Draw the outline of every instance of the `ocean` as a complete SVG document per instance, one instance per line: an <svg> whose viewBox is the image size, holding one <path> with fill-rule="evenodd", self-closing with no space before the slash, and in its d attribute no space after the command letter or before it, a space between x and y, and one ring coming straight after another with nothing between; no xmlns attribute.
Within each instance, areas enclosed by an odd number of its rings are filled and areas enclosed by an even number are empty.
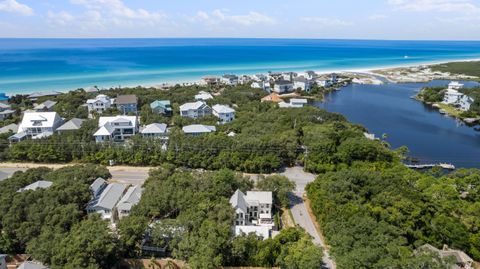
<svg viewBox="0 0 480 269"><path fill-rule="evenodd" d="M259 39L0 39L0 91L11 95L15 94L49 90L66 91L80 88L149 85L169 83L196 81L207 75L221 75L226 73L243 74L251 74L270 71L303 71L307 70L324 71L353 70L467 59L480 59L480 42L468 41L395 41L361 40Z"/></svg>

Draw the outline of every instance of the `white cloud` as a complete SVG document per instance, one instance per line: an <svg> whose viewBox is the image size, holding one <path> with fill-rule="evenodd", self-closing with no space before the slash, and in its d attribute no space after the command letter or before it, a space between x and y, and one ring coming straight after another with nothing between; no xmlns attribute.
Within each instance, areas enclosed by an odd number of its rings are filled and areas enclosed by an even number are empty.
<svg viewBox="0 0 480 269"><path fill-rule="evenodd" d="M5 1L0 1L0 11L4 11L7 12L14 13L26 16L29 16L34 14L34 12L32 8L24 4L19 3L15 0L3 0Z"/></svg>
<svg viewBox="0 0 480 269"><path fill-rule="evenodd" d="M318 27L331 27L344 26L348 26L353 25L352 23L347 21L341 20L337 18L314 17L313 17L305 17L301 18L301 21L313 24Z"/></svg>
<svg viewBox="0 0 480 269"><path fill-rule="evenodd" d="M480 6L471 0L388 0L388 3L393 6L397 9L402 10L419 12L426 11L449 12L472 13L476 13L480 12Z"/></svg>
<svg viewBox="0 0 480 269"><path fill-rule="evenodd" d="M372 15L371 15L367 18L370 20L382 20L387 18L389 17L383 14L374 14Z"/></svg>
<svg viewBox="0 0 480 269"><path fill-rule="evenodd" d="M100 16L105 17L105 21L110 21L116 24L132 24L136 21L137 22L142 22L147 23L151 25L162 22L168 17L162 12L158 11L148 11L144 9L133 9L126 6L122 0L69 0L73 4L80 5L86 8L88 13L95 11L95 16L102 15Z"/></svg>
<svg viewBox="0 0 480 269"><path fill-rule="evenodd" d="M196 22L201 22L211 26L218 25L225 23L229 23L237 25L245 26L262 25L273 25L277 23L275 19L264 14L257 12L251 11L246 14L238 15L232 15L228 14L228 10L222 10L218 9L209 13L202 11L197 12L196 16L190 20Z"/></svg>

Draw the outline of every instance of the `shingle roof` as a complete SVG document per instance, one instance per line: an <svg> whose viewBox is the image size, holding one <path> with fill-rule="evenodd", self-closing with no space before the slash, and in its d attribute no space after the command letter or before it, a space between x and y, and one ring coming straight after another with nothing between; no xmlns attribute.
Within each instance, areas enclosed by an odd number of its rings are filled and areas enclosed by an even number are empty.
<svg viewBox="0 0 480 269"><path fill-rule="evenodd" d="M196 124L193 125L184 126L183 129L182 127L183 132L188 134L191 133L208 133L217 131L215 126L211 126Z"/></svg>
<svg viewBox="0 0 480 269"><path fill-rule="evenodd" d="M30 190L34 191L40 188L41 189L45 189L50 187L53 183L54 182L49 181L45 181L41 180L36 182L35 182L22 188L18 190L18 192L22 192L25 191Z"/></svg>
<svg viewBox="0 0 480 269"><path fill-rule="evenodd" d="M36 92L29 95L28 98L35 98L49 96L54 96L62 94L61 92L53 91L49 91L45 92Z"/></svg>
<svg viewBox="0 0 480 269"><path fill-rule="evenodd" d="M272 198L272 192L268 191L247 191L246 198L248 204L248 201L258 201L259 203L266 204L272 204L273 199Z"/></svg>
<svg viewBox="0 0 480 269"><path fill-rule="evenodd" d="M34 110L39 110L50 109L57 104L57 102L49 100L46 101L34 107Z"/></svg>
<svg viewBox="0 0 480 269"><path fill-rule="evenodd" d="M164 109L168 111L170 111L172 110L170 101L168 100L157 100L153 102L150 105L151 108L154 109L159 107Z"/></svg>
<svg viewBox="0 0 480 269"><path fill-rule="evenodd" d="M14 132L15 134L18 130L18 125L13 123L8 125L7 125L1 128L0 129L0 134L4 133L8 133L10 131Z"/></svg>
<svg viewBox="0 0 480 269"><path fill-rule="evenodd" d="M84 121L83 119L74 118L57 128L57 131L65 131L76 130L80 129Z"/></svg>
<svg viewBox="0 0 480 269"><path fill-rule="evenodd" d="M163 134L167 132L167 125L162 123L163 124L158 123L154 123L144 127L141 131L142 134Z"/></svg>
<svg viewBox="0 0 480 269"><path fill-rule="evenodd" d="M279 81L275 81L275 85L287 85L292 84L292 82L287 80L277 80Z"/></svg>
<svg viewBox="0 0 480 269"><path fill-rule="evenodd" d="M113 210L113 209L117 203L121 198L126 189L126 185L117 183L110 183L101 194L100 196L91 207L99 207L111 210Z"/></svg>
<svg viewBox="0 0 480 269"><path fill-rule="evenodd" d="M118 210L131 210L131 209L134 205L138 204L141 198L142 193L143 189L139 186L132 186L127 190L126 194L122 197L117 206Z"/></svg>
<svg viewBox="0 0 480 269"><path fill-rule="evenodd" d="M237 189L230 199L230 204L231 204L233 208L238 208L245 212L247 212L247 208L248 206L245 200L245 194L241 191L238 189Z"/></svg>
<svg viewBox="0 0 480 269"><path fill-rule="evenodd" d="M201 101L196 101L198 102L192 102L186 103L180 106L180 109L181 111L194 110L200 109L201 107L206 105L205 103Z"/></svg>
<svg viewBox="0 0 480 269"><path fill-rule="evenodd" d="M135 95L119 95L115 100L115 102L118 106L118 104L122 105L123 104L130 104L134 103L137 104L138 100L137 96Z"/></svg>
<svg viewBox="0 0 480 269"><path fill-rule="evenodd" d="M232 108L228 106L224 105L217 104L212 107L213 110L218 113L235 113L235 110Z"/></svg>
<svg viewBox="0 0 480 269"><path fill-rule="evenodd" d="M103 178L99 177L90 185L90 190L95 194L93 195L98 195L100 190L103 188L106 183L106 182Z"/></svg>

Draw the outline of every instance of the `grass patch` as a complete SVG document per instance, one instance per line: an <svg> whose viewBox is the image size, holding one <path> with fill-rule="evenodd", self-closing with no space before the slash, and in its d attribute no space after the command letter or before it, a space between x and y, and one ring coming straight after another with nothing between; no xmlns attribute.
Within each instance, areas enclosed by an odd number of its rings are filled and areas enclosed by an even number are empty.
<svg viewBox="0 0 480 269"><path fill-rule="evenodd" d="M462 74L464 75L480 77L480 61L474 61L470 62L454 62L436 65L431 66L432 71L449 72L453 74Z"/></svg>
<svg viewBox="0 0 480 269"><path fill-rule="evenodd" d="M440 107L439 108L444 110L448 113L447 114L458 118L462 118L461 113L463 112L451 106L442 103L438 103L436 104Z"/></svg>

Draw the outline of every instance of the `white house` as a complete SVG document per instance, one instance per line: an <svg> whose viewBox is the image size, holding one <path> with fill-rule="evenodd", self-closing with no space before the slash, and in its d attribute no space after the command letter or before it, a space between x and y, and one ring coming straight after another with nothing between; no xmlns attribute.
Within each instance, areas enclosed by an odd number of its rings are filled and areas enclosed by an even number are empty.
<svg viewBox="0 0 480 269"><path fill-rule="evenodd" d="M221 76L221 81L222 83L230 86L234 86L238 84L239 80L238 76L229 74L228 74Z"/></svg>
<svg viewBox="0 0 480 269"><path fill-rule="evenodd" d="M136 116L114 116L110 117L100 117L98 125L99 129L97 131L94 135L97 142L109 141L122 142L126 139L134 135L138 132L138 120Z"/></svg>
<svg viewBox="0 0 480 269"><path fill-rule="evenodd" d="M320 79L316 79L318 80L315 80L315 82L318 86L322 87L326 87L324 88L332 86L331 80Z"/></svg>
<svg viewBox="0 0 480 269"><path fill-rule="evenodd" d="M30 190L34 191L38 189L46 189L52 186L53 184L53 182L40 180L41 181L37 181L31 184L19 189L17 192L22 192Z"/></svg>
<svg viewBox="0 0 480 269"><path fill-rule="evenodd" d="M213 99L213 96L209 93L204 91L200 91L196 96L195 94L195 100L198 101L205 101Z"/></svg>
<svg viewBox="0 0 480 269"><path fill-rule="evenodd" d="M306 99L292 98L289 103L283 102L283 101L279 103L279 107L282 108L301 108L308 104L308 100Z"/></svg>
<svg viewBox="0 0 480 269"><path fill-rule="evenodd" d="M298 76L298 74L294 72L284 72L286 73L282 73L282 76L284 80L292 81L294 78Z"/></svg>
<svg viewBox="0 0 480 269"><path fill-rule="evenodd" d="M97 213L101 215L102 219L106 220L115 221L116 218L115 213L117 204L123 196L127 188L127 186L123 184L115 183L111 183L103 190L99 196L92 199L87 206L87 213L90 214Z"/></svg>
<svg viewBox="0 0 480 269"><path fill-rule="evenodd" d="M451 82L448 86L448 88L444 95L444 99L443 99L442 103L449 105L451 105L464 111L465 111L469 110L472 103L473 103L474 99L458 91L460 89L464 86L461 84L457 82Z"/></svg>
<svg viewBox="0 0 480 269"><path fill-rule="evenodd" d="M194 136L198 136L209 133L216 132L216 128L215 126L211 126L198 124L193 124L195 125L191 125L185 126L182 128L183 132L187 135Z"/></svg>
<svg viewBox="0 0 480 269"><path fill-rule="evenodd" d="M311 89L313 84L311 80L305 79L307 78L300 76L302 77L297 77L293 79L294 87L294 89L300 89L303 91L309 92Z"/></svg>
<svg viewBox="0 0 480 269"><path fill-rule="evenodd" d="M9 104L1 103L0 101L0 120L3 120L12 116L15 112L15 110L12 110L10 105Z"/></svg>
<svg viewBox="0 0 480 269"><path fill-rule="evenodd" d="M87 103L87 106L89 114L92 114L94 111L98 114L102 114L105 110L110 108L111 107L114 100L110 99L111 98L105 95L101 94L97 96L96 95L95 99L88 99L86 103Z"/></svg>
<svg viewBox="0 0 480 269"><path fill-rule="evenodd" d="M462 84L456 81L453 81L448 84L448 89L459 90L463 88L464 84Z"/></svg>
<svg viewBox="0 0 480 269"><path fill-rule="evenodd" d="M262 74L256 74L252 76L252 80L255 81L260 82L264 82L268 81L268 77L266 75Z"/></svg>
<svg viewBox="0 0 480 269"><path fill-rule="evenodd" d="M220 123L227 123L233 121L235 118L235 110L229 106L217 104L212 107L213 115L219 118L220 119Z"/></svg>
<svg viewBox="0 0 480 269"><path fill-rule="evenodd" d="M293 83L291 81L285 80L280 80L275 82L273 91L280 94L293 91L294 87Z"/></svg>
<svg viewBox="0 0 480 269"><path fill-rule="evenodd" d="M25 112L22 121L19 126L17 134L24 134L29 137L33 139L45 137L52 135L56 130L63 123L63 119L55 112Z"/></svg>
<svg viewBox="0 0 480 269"><path fill-rule="evenodd" d="M207 116L212 114L212 110L205 102L201 101L196 101L198 102L193 102L184 104L180 106L180 114L182 117L197 118Z"/></svg>
<svg viewBox="0 0 480 269"><path fill-rule="evenodd" d="M143 190L140 186L130 186L125 194L118 203L117 206L118 215L119 219L121 219L126 216L130 215L131 210L133 206L138 204L141 198L141 197Z"/></svg>
<svg viewBox="0 0 480 269"><path fill-rule="evenodd" d="M230 202L235 211L236 215L235 220L235 225L244 226L252 225L267 226L273 226L272 215L272 207L273 201L272 196L272 192L260 191L247 191L246 196L242 191L238 190L230 197Z"/></svg>
<svg viewBox="0 0 480 269"><path fill-rule="evenodd" d="M153 123L143 127L140 131L141 135L145 138L153 138L168 139L168 133L167 124Z"/></svg>

